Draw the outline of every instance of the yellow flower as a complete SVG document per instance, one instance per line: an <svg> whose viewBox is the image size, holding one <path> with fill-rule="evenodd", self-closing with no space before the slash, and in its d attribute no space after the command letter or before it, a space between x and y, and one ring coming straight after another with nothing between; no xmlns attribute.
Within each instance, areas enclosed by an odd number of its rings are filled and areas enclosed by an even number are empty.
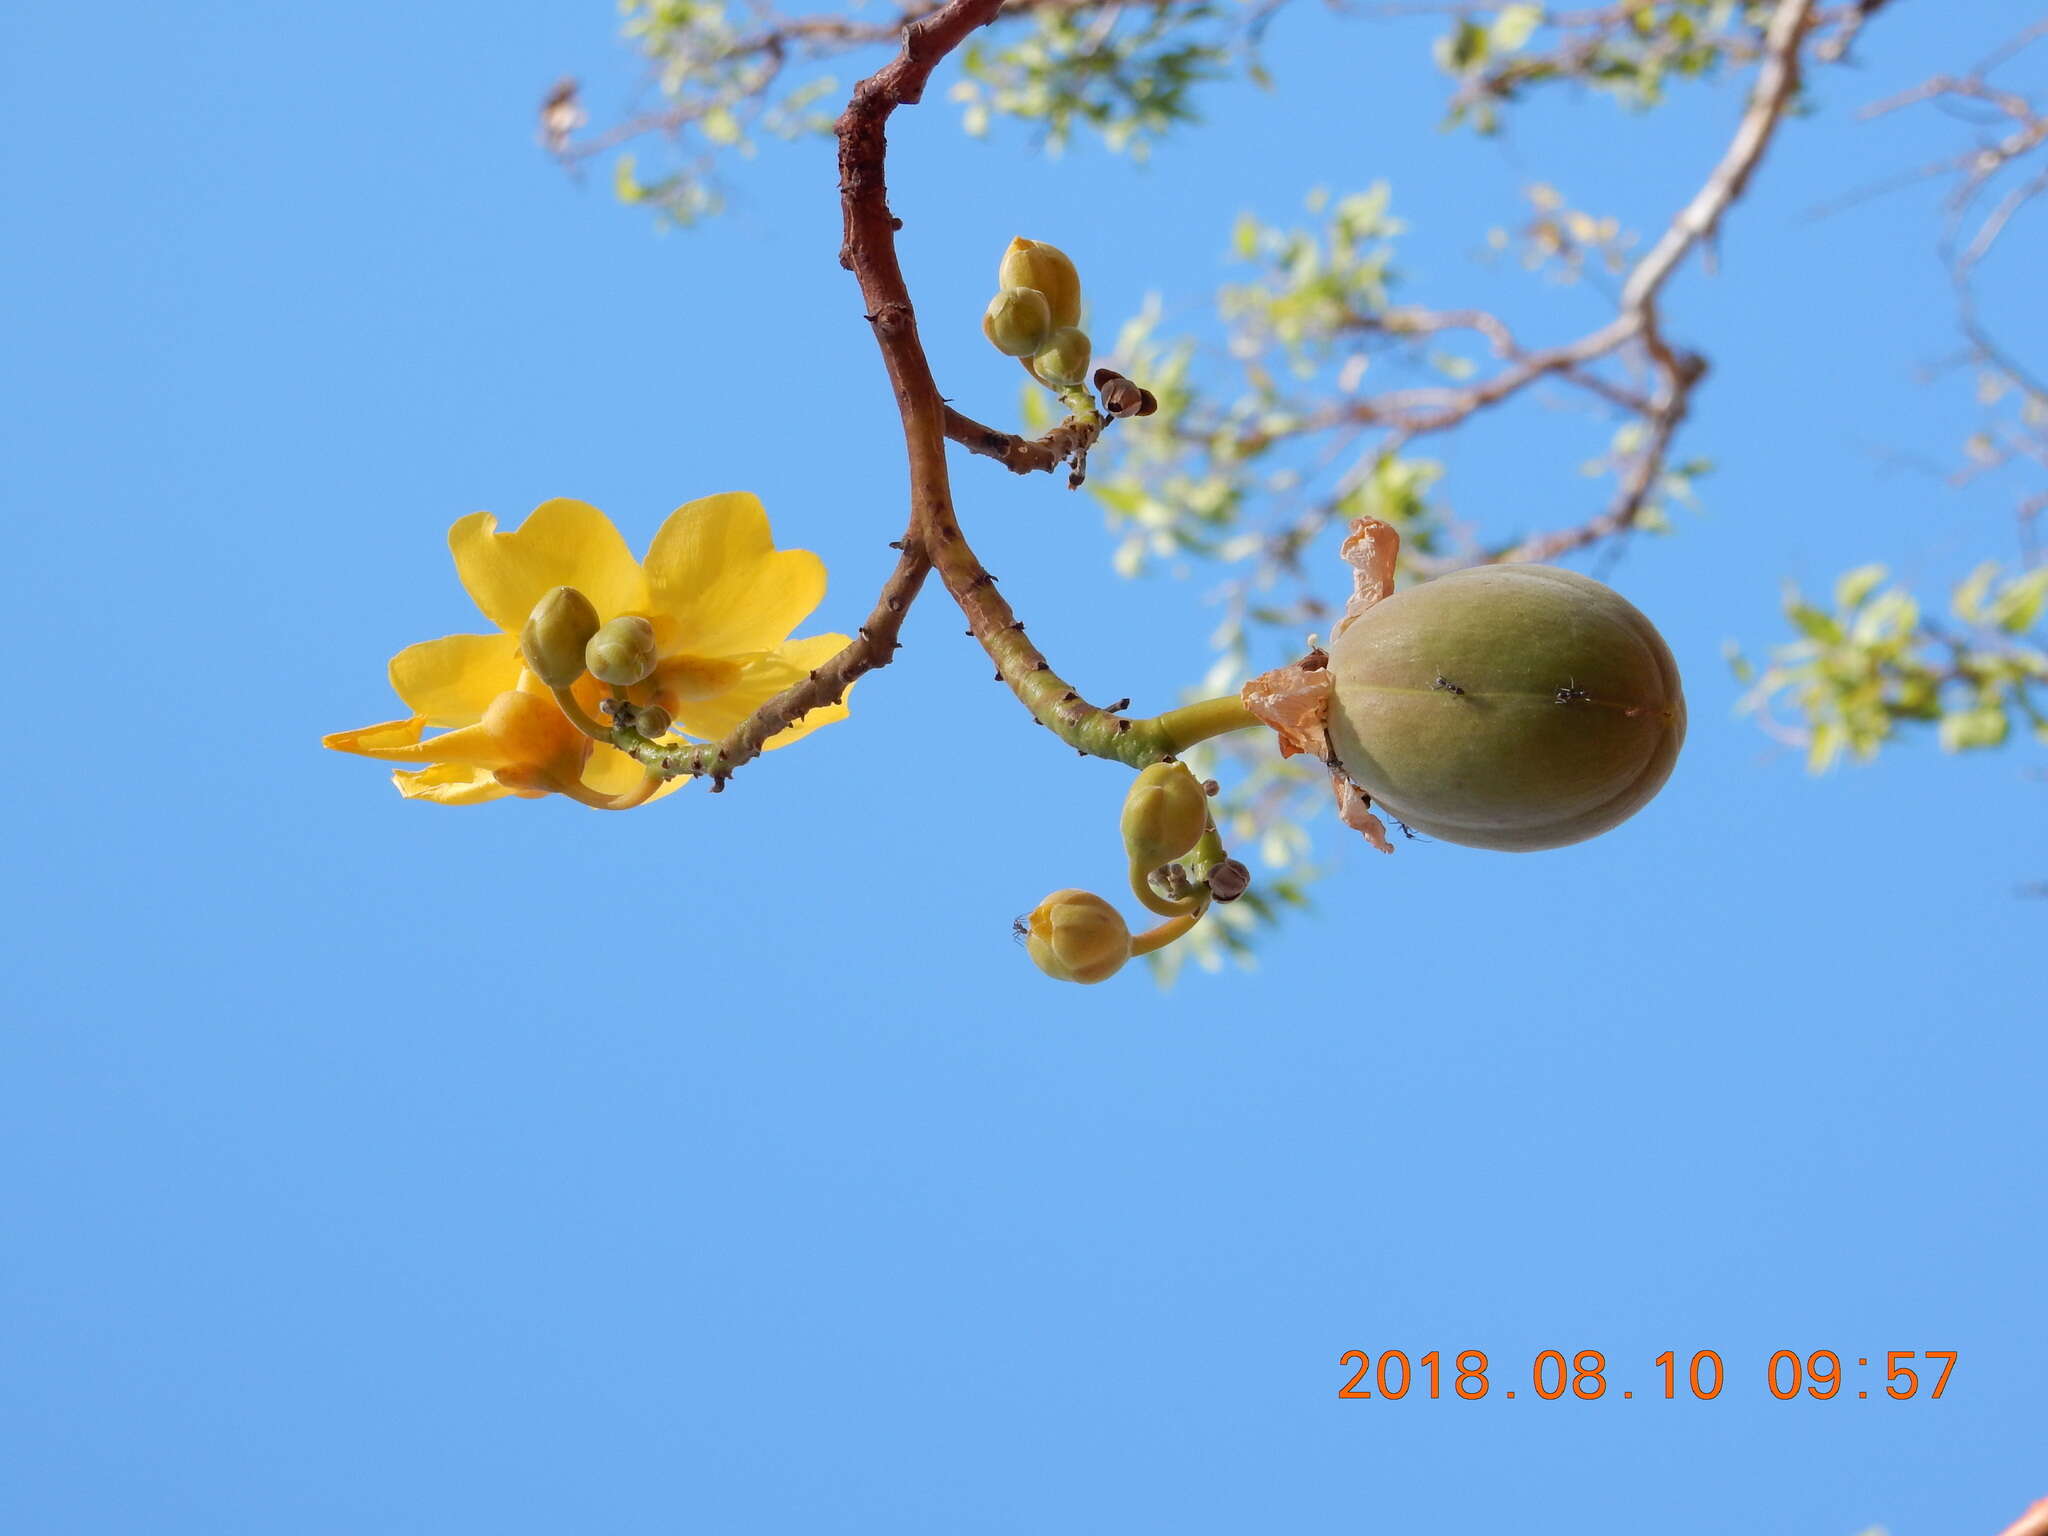
<svg viewBox="0 0 2048 1536"><path fill-rule="evenodd" d="M516 531L499 532L493 515L476 513L454 524L449 540L461 580L497 633L453 635L411 646L392 659L389 676L410 717L323 738L328 747L392 762L426 767L392 774L401 795L455 806L560 791L588 804L637 803L648 776L634 759L577 731L523 661L518 634L538 601L556 587L573 586L590 600L602 621L636 615L652 623L660 660L652 676L627 691L633 702L667 710L677 735L703 740L721 739L772 697L820 666L848 642L841 634L788 638L826 591L824 564L809 550L775 550L766 513L750 493L725 493L689 503L672 514L657 533L643 565L604 514L582 502L560 498L540 505ZM771 751L847 714L843 704L813 711L765 743ZM588 714L609 690L587 674L571 690ZM675 778L654 792L666 793L686 781Z"/></svg>

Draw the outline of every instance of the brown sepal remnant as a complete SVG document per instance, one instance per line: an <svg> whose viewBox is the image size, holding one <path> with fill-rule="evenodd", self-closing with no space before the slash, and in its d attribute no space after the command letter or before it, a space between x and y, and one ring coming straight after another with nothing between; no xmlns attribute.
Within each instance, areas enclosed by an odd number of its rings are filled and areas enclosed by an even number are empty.
<svg viewBox="0 0 2048 1536"><path fill-rule="evenodd" d="M1326 669L1327 655L1320 650L1313 650L1300 661L1256 676L1242 687L1240 697L1249 711L1278 734L1282 758L1306 752L1327 763L1331 756L1326 726L1332 680Z"/></svg>
<svg viewBox="0 0 2048 1536"><path fill-rule="evenodd" d="M1352 520L1349 533L1339 548L1339 556L1353 567L1354 592L1346 604L1345 613L1335 626L1333 635L1340 635L1365 611L1392 593L1400 543L1398 531L1390 525L1376 519L1360 517Z"/></svg>
<svg viewBox="0 0 2048 1536"><path fill-rule="evenodd" d="M1328 767L1340 821L1365 836L1382 853L1394 852L1383 822L1370 812L1370 799L1337 762L1328 737L1327 721L1333 685L1326 652L1316 648L1300 661L1253 677L1240 692L1247 710L1277 733L1282 758L1301 753L1311 754ZM1385 522L1363 517L1353 520L1339 553L1354 570L1354 591L1335 630L1339 634L1364 611L1391 593L1399 547L1399 533Z"/></svg>
<svg viewBox="0 0 2048 1536"><path fill-rule="evenodd" d="M1347 826L1362 833L1373 847L1386 855L1394 852L1384 824L1369 809L1370 797L1339 768L1332 767L1331 776L1340 820Z"/></svg>

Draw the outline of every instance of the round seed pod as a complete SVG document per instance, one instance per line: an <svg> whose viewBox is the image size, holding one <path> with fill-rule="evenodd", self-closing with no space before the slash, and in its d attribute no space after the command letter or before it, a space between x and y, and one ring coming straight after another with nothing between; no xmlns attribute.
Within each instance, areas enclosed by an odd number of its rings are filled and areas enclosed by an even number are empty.
<svg viewBox="0 0 2048 1536"><path fill-rule="evenodd" d="M1464 570L1394 594L1364 611L1330 646L1330 741L1345 771L1383 807L1410 827L1442 841L1501 851L1532 851L1578 843L1618 825L1652 799L1668 778L1684 740L1686 712L1676 665L1665 642L1646 617L1609 587L1574 572L1545 566L1505 565Z"/></svg>

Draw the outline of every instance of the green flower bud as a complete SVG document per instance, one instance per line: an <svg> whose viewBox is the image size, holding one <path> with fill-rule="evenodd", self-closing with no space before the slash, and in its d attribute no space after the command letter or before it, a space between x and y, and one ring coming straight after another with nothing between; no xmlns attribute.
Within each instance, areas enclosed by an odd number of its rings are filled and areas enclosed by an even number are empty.
<svg viewBox="0 0 2048 1536"><path fill-rule="evenodd" d="M1132 937L1122 917L1111 904L1090 892L1065 888L1046 897L1027 918L1026 947L1034 962L1051 978L1092 985L1113 976L1131 956Z"/></svg>
<svg viewBox="0 0 2048 1536"><path fill-rule="evenodd" d="M632 725L637 734L650 739L658 738L668 733L673 719L669 712L656 704L636 708Z"/></svg>
<svg viewBox="0 0 2048 1536"><path fill-rule="evenodd" d="M1084 332L1071 325L1053 331L1043 347L1032 359L1033 370L1045 383L1057 387L1079 386L1086 377L1091 353L1091 342Z"/></svg>
<svg viewBox="0 0 2048 1536"><path fill-rule="evenodd" d="M1078 324L1081 312L1081 284L1074 264L1061 250L1044 243L1016 237L1008 246L1000 263L998 280L1000 288L1034 288L1046 297L1054 327L1070 327Z"/></svg>
<svg viewBox="0 0 2048 1536"><path fill-rule="evenodd" d="M595 606L573 587L562 586L549 591L536 605L521 632L520 643L526 666L550 688L566 688L578 680L585 670L585 648L600 626Z"/></svg>
<svg viewBox="0 0 2048 1536"><path fill-rule="evenodd" d="M1182 857L1193 849L1207 828L1207 795L1183 762L1160 762L1147 767L1137 777L1127 795L1122 814L1121 828L1125 846L1134 867L1147 872Z"/></svg>
<svg viewBox="0 0 2048 1536"><path fill-rule="evenodd" d="M1330 646L1328 667L1333 681L1328 737L1344 769L1383 809L1414 830L1469 847L1530 852L1579 842L1616 826L1652 799L1670 774L1685 736L1686 712L1675 661L1651 622L1610 588L1574 572L1535 565L1494 565L1463 570L1392 595L1360 613Z"/></svg>
<svg viewBox="0 0 2048 1536"><path fill-rule="evenodd" d="M623 616L607 622L588 642L585 655L588 670L601 681L619 687L629 687L642 681L654 671L658 658L653 627L647 619L636 616Z"/></svg>
<svg viewBox="0 0 2048 1536"><path fill-rule="evenodd" d="M983 320L984 333L998 350L1008 356L1025 357L1034 354L1044 346L1053 328L1048 304L1042 292L1029 288L1004 288L991 300Z"/></svg>

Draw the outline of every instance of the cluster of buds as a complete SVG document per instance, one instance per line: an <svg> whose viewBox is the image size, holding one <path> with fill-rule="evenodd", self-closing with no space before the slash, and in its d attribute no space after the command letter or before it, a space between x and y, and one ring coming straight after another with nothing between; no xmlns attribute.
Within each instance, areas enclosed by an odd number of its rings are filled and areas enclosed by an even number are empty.
<svg viewBox="0 0 2048 1536"><path fill-rule="evenodd" d="M1063 252L1046 243L1016 237L1008 246L999 265L999 288L984 314L983 331L1000 353L1020 358L1031 375L1056 393L1081 387L1086 379L1093 346L1080 326L1082 286L1074 263Z"/></svg>
<svg viewBox="0 0 2048 1536"><path fill-rule="evenodd" d="M1179 761L1164 761L1145 768L1131 786L1122 809L1121 830L1133 892L1141 903L1167 920L1135 936L1118 910L1104 898L1084 890L1064 889L1047 896L1019 925L1028 953L1042 971L1058 980L1094 985L1117 973L1130 958L1162 949L1191 930L1214 900L1234 900L1245 891L1250 877L1241 862L1223 857L1206 804L1214 785L1200 781ZM1201 873L1193 877L1181 862L1189 858Z"/></svg>
<svg viewBox="0 0 2048 1536"><path fill-rule="evenodd" d="M673 721L669 711L651 700L633 701L628 692L652 679L660 660L654 627L647 618L629 614L601 623L593 603L577 589L565 586L552 589L539 600L520 633L521 654L528 669L555 694L560 705L576 719L572 689L586 673L612 690L614 697L600 704L603 712L650 740L666 735Z"/></svg>

